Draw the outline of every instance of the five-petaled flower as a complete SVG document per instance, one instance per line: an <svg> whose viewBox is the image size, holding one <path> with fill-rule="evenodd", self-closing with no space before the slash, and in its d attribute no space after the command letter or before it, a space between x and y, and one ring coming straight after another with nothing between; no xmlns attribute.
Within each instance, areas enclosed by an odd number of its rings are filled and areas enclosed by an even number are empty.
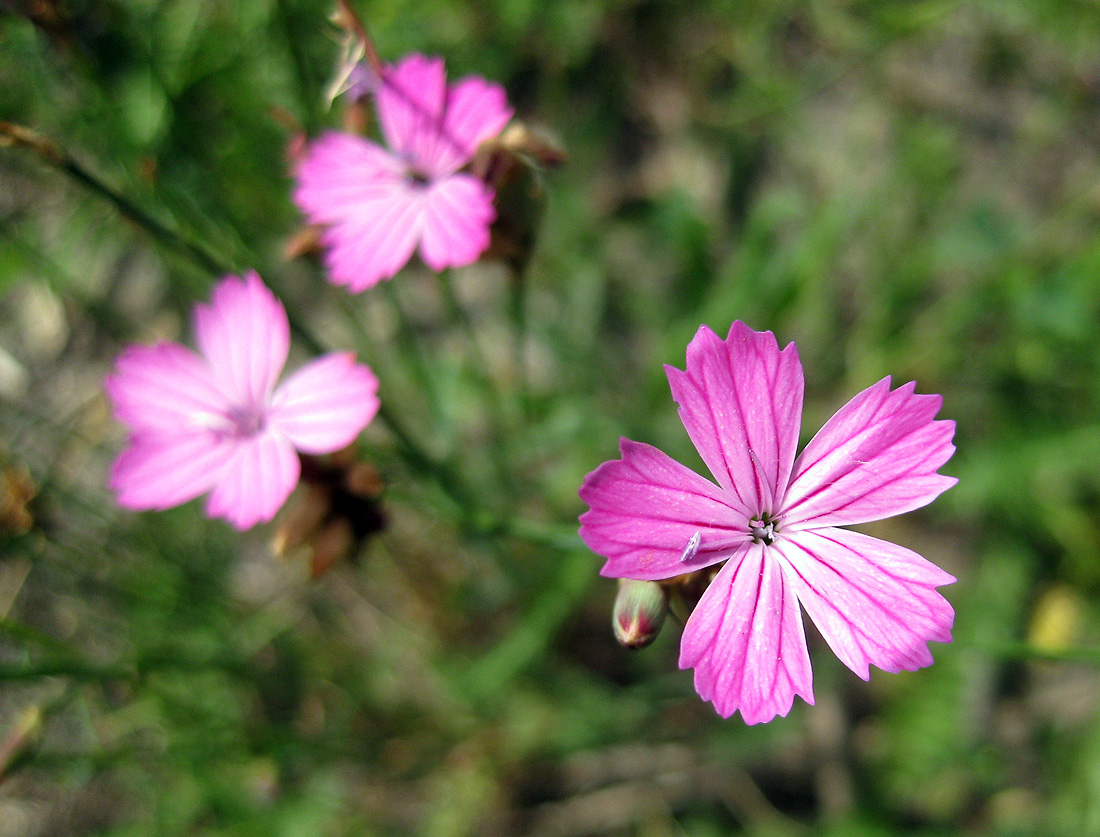
<svg viewBox="0 0 1100 837"><path fill-rule="evenodd" d="M748 724L788 713L796 693L813 703L812 676L799 603L841 661L865 680L871 663L889 672L917 669L933 662L927 641L950 642L954 611L935 588L955 579L909 549L837 526L877 520L924 506L957 481L936 472L953 454L954 422L933 420L943 401L938 395L915 395L912 382L893 391L888 377L858 394L833 416L796 459L805 381L794 343L781 351L771 332L757 333L738 321L725 341L703 326L688 347L686 370L665 368L685 428L718 486L651 446L622 439L620 460L607 462L588 475L579 494L591 508L581 516L581 537L607 560L602 575L658 581L724 562L684 626L679 667L693 667L696 690L726 718L739 710Z"/></svg>
<svg viewBox="0 0 1100 837"><path fill-rule="evenodd" d="M332 281L357 293L395 275L417 248L424 263L434 271L473 264L489 245L491 224L495 218L494 193L481 179L461 171L484 141L498 135L513 115L502 87L478 77L468 77L448 86L442 59L413 54L383 72L375 97L381 130L389 150L357 135L329 132L313 143L298 168L294 198L310 222L325 226L322 237Z"/></svg>
<svg viewBox="0 0 1100 837"><path fill-rule="evenodd" d="M289 352L289 328L285 309L254 272L243 278L228 276L215 289L211 303L196 306L194 317L200 355L175 342L130 346L121 354L105 384L117 418L129 427L129 444L114 463L110 482L122 506L132 509L166 509L211 491L206 508L208 515L225 518L241 530L273 518L299 480L300 464L296 450L313 454L333 452L351 443L378 411L377 377L349 353L334 353L316 359L276 386Z"/></svg>

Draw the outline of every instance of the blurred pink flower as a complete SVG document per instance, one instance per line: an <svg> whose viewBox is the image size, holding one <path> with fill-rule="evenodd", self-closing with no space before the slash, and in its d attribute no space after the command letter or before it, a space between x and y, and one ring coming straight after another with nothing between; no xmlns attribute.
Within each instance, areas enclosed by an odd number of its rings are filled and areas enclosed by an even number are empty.
<svg viewBox="0 0 1100 837"><path fill-rule="evenodd" d="M870 663L886 671L913 670L932 663L927 641L950 642L954 611L935 588L955 579L907 548L837 527L880 519L924 506L957 481L936 472L953 454L954 422L932 420L942 404L940 395L916 395L912 383L891 391L888 377L855 396L831 418L796 459L805 380L794 344L781 351L771 332L756 332L737 321L724 342L704 325L688 346L686 371L665 367L686 431L719 485L710 482L651 446L622 439L620 460L607 462L588 475L579 494L591 509L581 516L581 537L594 550L608 559L602 575L650 580L665 579L724 562L684 626L679 667L695 667L695 689L726 718L738 710L750 725L789 713L795 693L813 703L812 676L799 604L804 608L836 655L861 678L868 679Z"/></svg>
<svg viewBox="0 0 1100 837"><path fill-rule="evenodd" d="M458 171L470 161L481 143L499 134L512 116L502 87L472 76L447 86L443 60L412 54L385 71L376 94L381 131L390 150L353 134L328 132L313 143L297 169L297 187L293 197L311 223L325 225L322 237L332 281L357 293L391 277L408 262L417 246L424 263L435 271L472 264L489 245L489 226L495 218L493 191L478 177Z"/></svg>
<svg viewBox="0 0 1100 837"><path fill-rule="evenodd" d="M115 416L129 428L129 444L114 463L110 483L122 506L136 510L169 508L211 491L206 507L207 515L226 518L240 530L272 518L298 483L300 465L296 450L313 454L333 452L350 444L378 411L377 379L368 367L355 363L352 353L334 353L316 359L276 386L289 350L289 328L285 309L253 271L243 278L228 276L215 288L211 303L196 306L194 317L200 355L177 343L128 346L104 384L113 403Z"/></svg>

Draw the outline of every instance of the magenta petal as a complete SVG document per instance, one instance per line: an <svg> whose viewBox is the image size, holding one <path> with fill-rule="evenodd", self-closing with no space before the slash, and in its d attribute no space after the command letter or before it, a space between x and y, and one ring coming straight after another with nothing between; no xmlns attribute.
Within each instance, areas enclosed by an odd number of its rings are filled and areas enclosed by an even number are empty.
<svg viewBox="0 0 1100 837"><path fill-rule="evenodd" d="M374 143L353 134L326 132L310 145L305 156L297 167L294 199L312 223L325 224L336 223L346 218L363 204L385 199L392 192L394 182L403 178L408 166Z"/></svg>
<svg viewBox="0 0 1100 837"><path fill-rule="evenodd" d="M351 292L360 292L392 276L408 262L420 238L424 224L426 187L407 180L402 165L372 143L351 135L328 133L313 144L297 172L298 185L293 197L311 222L328 225L323 235L328 263L334 283L347 286Z"/></svg>
<svg viewBox="0 0 1100 837"><path fill-rule="evenodd" d="M786 529L855 524L897 515L926 505L958 480L935 473L954 453L953 439L955 424L951 421L932 421L943 401L939 395L914 395L915 384L909 383L891 392L889 377L856 395L829 420L800 455L781 510Z"/></svg>
<svg viewBox="0 0 1100 837"><path fill-rule="evenodd" d="M506 94L501 86L472 75L459 81L449 87L442 129L442 140L438 147L431 169L437 176L454 172L471 159L481 143L500 134L514 113L508 106Z"/></svg>
<svg viewBox="0 0 1100 837"><path fill-rule="evenodd" d="M170 435L145 435L135 437L114 463L109 486L117 493L119 505L133 510L166 509L193 499L209 490L219 478L226 463L229 447L218 435L207 431L179 431Z"/></svg>
<svg viewBox="0 0 1100 837"><path fill-rule="evenodd" d="M262 404L270 394L286 361L289 345L289 327L285 310L280 302L263 283L255 272L250 272L244 277L227 276L215 287L210 304L198 304L194 311L197 342L221 387L238 408Z"/></svg>
<svg viewBox="0 0 1100 837"><path fill-rule="evenodd" d="M802 531L789 538L781 538L771 547L781 553L792 570L793 585L799 600L837 656L861 678L869 679L869 664L890 672L916 669L933 663L928 641L950 642L954 613L950 604L934 589L955 579L909 549L862 534L832 527L820 530Z"/></svg>
<svg viewBox="0 0 1100 837"><path fill-rule="evenodd" d="M687 348L686 371L665 367L683 424L705 463L721 486L738 497L750 516L774 511L775 500L785 490L798 442L804 382L796 347L792 344L781 352L771 332L755 332L740 322L734 323L725 342L706 326L701 327Z"/></svg>
<svg viewBox="0 0 1100 837"><path fill-rule="evenodd" d="M273 396L268 415L268 427L286 437L299 450L313 454L334 452L350 444L375 415L380 404L377 396L378 380L368 367L355 363L352 353L339 353L323 356L297 371L279 386Z"/></svg>
<svg viewBox="0 0 1100 837"><path fill-rule="evenodd" d="M423 235L420 246L420 253L426 265L436 271L451 267L461 267L475 262L490 244L490 226L495 217L492 192L479 180L466 174L456 174L430 186L425 194Z"/></svg>
<svg viewBox="0 0 1100 837"><path fill-rule="evenodd" d="M591 508L580 517L580 535L588 546L608 559L600 574L607 576L649 580L666 578L704 567L723 559L748 540L746 515L728 505L728 498L717 486L649 445L621 439L622 459L606 462L587 476L579 495ZM696 550L684 552L690 540L698 534ZM722 550L707 549L714 543L726 545Z"/></svg>
<svg viewBox="0 0 1100 837"><path fill-rule="evenodd" d="M341 221L336 223L324 232L322 239L327 248L326 258L334 283L347 286L350 292L357 293L372 287L382 280L391 278L409 261L419 240L424 222L423 206L424 190L417 186L410 186L401 181L392 181L384 193L380 189L374 199L366 199Z"/></svg>
<svg viewBox="0 0 1100 837"><path fill-rule="evenodd" d="M229 457L208 500L206 509L208 516L225 518L237 528L243 530L259 523L271 520L284 503L296 485L300 474L300 462L294 449L286 439L275 433L266 432L234 443Z"/></svg>
<svg viewBox="0 0 1100 837"><path fill-rule="evenodd" d="M206 362L191 350L174 343L162 343L152 346L128 346L116 361L115 370L105 381L105 388L113 404L116 418L129 426L134 432L153 431L178 432L187 428L220 426L225 424L229 403L215 382L215 376Z"/></svg>
<svg viewBox="0 0 1100 837"><path fill-rule="evenodd" d="M446 106L447 90L444 63L441 58L410 54L384 72L383 83L377 97L377 109L382 132L388 146L401 157L409 158L433 176L437 173L429 168L438 153L443 115Z"/></svg>
<svg viewBox="0 0 1100 837"><path fill-rule="evenodd" d="M702 698L712 701L718 713L727 718L739 709L746 724L762 723L789 712L796 694L813 704L812 675L798 601L787 577L763 544L750 544L728 561L709 586L685 626L681 646L679 668L694 667L695 688Z"/></svg>

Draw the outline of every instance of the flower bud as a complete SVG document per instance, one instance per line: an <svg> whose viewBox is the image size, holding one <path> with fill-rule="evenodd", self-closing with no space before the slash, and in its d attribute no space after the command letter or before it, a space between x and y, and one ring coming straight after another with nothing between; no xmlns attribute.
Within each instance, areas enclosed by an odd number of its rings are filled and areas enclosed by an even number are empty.
<svg viewBox="0 0 1100 837"><path fill-rule="evenodd" d="M641 648L651 643L660 631L668 611L668 596L666 591L658 582L627 579L619 579L618 591L613 608L613 629L617 641L626 648Z"/></svg>

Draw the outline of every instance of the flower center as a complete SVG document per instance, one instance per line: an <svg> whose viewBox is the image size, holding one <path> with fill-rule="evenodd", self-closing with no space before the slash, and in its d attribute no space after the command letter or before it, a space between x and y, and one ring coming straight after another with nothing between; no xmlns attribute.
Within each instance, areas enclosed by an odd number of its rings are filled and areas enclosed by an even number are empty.
<svg viewBox="0 0 1100 837"><path fill-rule="evenodd" d="M247 438L257 435L265 429L266 423L266 416L262 409L255 407L239 407L231 410L228 415L231 425L230 433L238 438Z"/></svg>
<svg viewBox="0 0 1100 837"><path fill-rule="evenodd" d="M410 185L418 187L424 187L429 186L433 179L430 174L418 160L416 154L410 151L400 155L400 159L403 164L404 171L403 173L405 181Z"/></svg>
<svg viewBox="0 0 1100 837"><path fill-rule="evenodd" d="M767 512L760 516L749 521L749 530L754 542L769 545L774 542L777 532L777 523Z"/></svg>

